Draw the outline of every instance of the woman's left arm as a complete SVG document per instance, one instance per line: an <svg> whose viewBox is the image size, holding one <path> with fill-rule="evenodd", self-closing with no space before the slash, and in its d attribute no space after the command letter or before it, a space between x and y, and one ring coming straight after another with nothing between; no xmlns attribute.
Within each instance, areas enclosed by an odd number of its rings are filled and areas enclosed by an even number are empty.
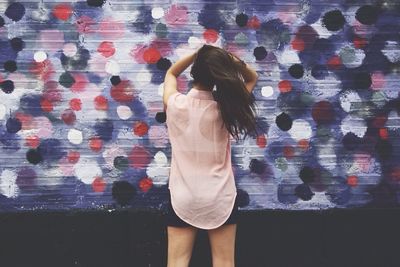
<svg viewBox="0 0 400 267"><path fill-rule="evenodd" d="M197 52L195 52L191 54L183 57L176 62L170 67L166 73L164 81L163 101L164 105L164 110L165 112L166 108L169 96L177 92L177 77L188 67L193 63L197 54Z"/></svg>

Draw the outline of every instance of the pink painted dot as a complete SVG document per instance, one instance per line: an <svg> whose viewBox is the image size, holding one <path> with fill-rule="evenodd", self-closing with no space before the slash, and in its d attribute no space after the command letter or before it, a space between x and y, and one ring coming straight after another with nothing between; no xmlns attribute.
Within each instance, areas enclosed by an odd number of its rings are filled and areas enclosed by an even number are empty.
<svg viewBox="0 0 400 267"><path fill-rule="evenodd" d="M102 37L110 39L117 39L123 37L125 34L126 29L125 28L125 23L122 21L118 21L114 20L110 17L108 17L104 19L99 23L99 27L97 31Z"/></svg>
<svg viewBox="0 0 400 267"><path fill-rule="evenodd" d="M94 33L95 31L94 25L96 25L96 20L95 22L92 18L85 15L83 15L76 20L76 24L75 25L79 33Z"/></svg>
<svg viewBox="0 0 400 267"><path fill-rule="evenodd" d="M377 71L373 73L371 77L372 81L372 86L371 86L373 90L379 90L383 88L385 84L385 77L383 73L379 71Z"/></svg>
<svg viewBox="0 0 400 267"><path fill-rule="evenodd" d="M131 57L138 63L142 64L146 63L146 62L143 57L145 50L146 52L147 47L144 45L136 45L135 47L131 49L130 54Z"/></svg>
<svg viewBox="0 0 400 267"><path fill-rule="evenodd" d="M171 27L175 28L183 26L187 24L188 20L188 12L187 7L174 4L168 9L168 10L164 17L167 24Z"/></svg>
<svg viewBox="0 0 400 267"><path fill-rule="evenodd" d="M97 50L100 54L107 58L113 56L115 52L115 48L113 42L105 41L103 41L99 46Z"/></svg>
<svg viewBox="0 0 400 267"><path fill-rule="evenodd" d="M86 75L81 73L73 73L72 75L75 81L75 82L71 87L71 91L74 92L80 92L84 91L86 86L88 83L88 81Z"/></svg>

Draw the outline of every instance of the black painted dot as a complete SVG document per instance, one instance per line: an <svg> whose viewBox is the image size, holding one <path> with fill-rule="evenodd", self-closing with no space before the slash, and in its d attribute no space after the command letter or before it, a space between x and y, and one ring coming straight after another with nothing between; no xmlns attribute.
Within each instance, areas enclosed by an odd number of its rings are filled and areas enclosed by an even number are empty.
<svg viewBox="0 0 400 267"><path fill-rule="evenodd" d="M68 72L64 72L64 73L60 75L59 79L59 83L63 86L67 88L73 87L72 86L75 82L75 80L72 75Z"/></svg>
<svg viewBox="0 0 400 267"><path fill-rule="evenodd" d="M23 49L25 45L24 41L20 38L18 37L16 37L10 40L10 42L12 47L14 51L18 51L17 52L22 50Z"/></svg>
<svg viewBox="0 0 400 267"><path fill-rule="evenodd" d="M277 116L275 121L278 127L283 131L289 131L287 130L291 129L293 121L292 121L291 117L287 114L284 112Z"/></svg>
<svg viewBox="0 0 400 267"><path fill-rule="evenodd" d="M157 112L155 118L156 121L160 123L164 123L166 120L166 112Z"/></svg>
<svg viewBox="0 0 400 267"><path fill-rule="evenodd" d="M306 166L302 168L299 174L300 179L305 183L310 183L314 181L315 175L314 171L311 167L307 166Z"/></svg>
<svg viewBox="0 0 400 267"><path fill-rule="evenodd" d="M9 72L15 72L17 70L17 66L15 61L11 60L4 62L4 69Z"/></svg>
<svg viewBox="0 0 400 267"><path fill-rule="evenodd" d="M307 184L303 184L296 186L295 191L295 195L301 199L305 201L311 200L314 195L310 188Z"/></svg>
<svg viewBox="0 0 400 267"><path fill-rule="evenodd" d="M267 51L264 46L259 46L254 49L253 54L257 60L263 60L267 55Z"/></svg>
<svg viewBox="0 0 400 267"><path fill-rule="evenodd" d="M2 82L1 81L0 86L1 88L4 93L9 94L13 92L14 90L14 85L13 81L9 80L6 80Z"/></svg>
<svg viewBox="0 0 400 267"><path fill-rule="evenodd" d="M172 64L170 60L166 58L161 58L157 61L157 65L156 65L159 70L165 70L165 71L169 69Z"/></svg>
<svg viewBox="0 0 400 267"><path fill-rule="evenodd" d="M0 27L3 27L5 24L4 18L1 16L0 17Z"/></svg>
<svg viewBox="0 0 400 267"><path fill-rule="evenodd" d="M136 194L136 189L133 185L126 181L114 181L112 187L112 196L115 201L120 205L124 206L127 205Z"/></svg>
<svg viewBox="0 0 400 267"><path fill-rule="evenodd" d="M120 77L118 76L112 76L110 79L110 80L112 84L113 86L114 84L114 86L119 84L121 81Z"/></svg>
<svg viewBox="0 0 400 267"><path fill-rule="evenodd" d="M369 5L364 5L357 10L355 16L357 20L361 23L366 25L370 25L375 23L378 17L379 13L379 9L376 7Z"/></svg>
<svg viewBox="0 0 400 267"><path fill-rule="evenodd" d="M322 24L330 31L337 31L341 29L344 25L346 21L341 11L339 10L333 10L324 14L323 18L322 19Z"/></svg>
<svg viewBox="0 0 400 267"><path fill-rule="evenodd" d="M117 156L116 158L115 156L113 163L115 168L119 169L120 170L125 170L129 168L129 161L127 157L121 156Z"/></svg>
<svg viewBox="0 0 400 267"><path fill-rule="evenodd" d="M43 158L40 152L36 149L29 149L26 154L26 159L27 159L29 163L37 165L35 164L37 164L42 161L43 161Z"/></svg>
<svg viewBox="0 0 400 267"><path fill-rule="evenodd" d="M11 117L7 119L6 126L7 132L12 133L16 133L21 130L22 126L22 124L20 120L16 118L12 117Z"/></svg>
<svg viewBox="0 0 400 267"><path fill-rule="evenodd" d="M247 25L248 20L248 16L246 14L242 13L241 13L236 16L236 20L235 20L237 25L241 27L243 27Z"/></svg>
<svg viewBox="0 0 400 267"><path fill-rule="evenodd" d="M257 174L263 174L266 169L266 165L264 161L261 161L257 159L252 159L250 162L249 167L250 171Z"/></svg>
<svg viewBox="0 0 400 267"><path fill-rule="evenodd" d="M353 76L353 85L355 89L369 89L372 83L371 75L369 73L365 72L355 72Z"/></svg>
<svg viewBox="0 0 400 267"><path fill-rule="evenodd" d="M300 64L295 64L291 66L288 71L291 76L297 79L298 79L302 78L304 73L304 69L302 65Z"/></svg>
<svg viewBox="0 0 400 267"><path fill-rule="evenodd" d="M87 0L88 7L89 6L95 7L99 7L103 6L103 4L107 1L103 0Z"/></svg>
<svg viewBox="0 0 400 267"><path fill-rule="evenodd" d="M342 139L342 143L344 147L348 150L355 150L361 143L361 142L360 138L353 133L352 132L348 132Z"/></svg>

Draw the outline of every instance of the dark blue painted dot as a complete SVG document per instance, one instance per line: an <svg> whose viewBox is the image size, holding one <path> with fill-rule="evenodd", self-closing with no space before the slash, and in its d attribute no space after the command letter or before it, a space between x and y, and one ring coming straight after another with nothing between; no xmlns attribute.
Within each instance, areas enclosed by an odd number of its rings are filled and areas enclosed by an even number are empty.
<svg viewBox="0 0 400 267"><path fill-rule="evenodd" d="M369 89L372 83L372 81L370 73L364 72L356 72L354 73L353 74L353 87L356 89Z"/></svg>
<svg viewBox="0 0 400 267"><path fill-rule="evenodd" d="M293 122L291 117L287 114L284 112L277 116L275 121L278 127L283 131L287 131L291 129L292 125Z"/></svg>
<svg viewBox="0 0 400 267"><path fill-rule="evenodd" d="M112 139L112 135L114 127L113 124L112 120L108 119L100 119L102 120L97 120L96 124L94 126L97 136L99 136L100 139L104 141L108 141Z"/></svg>
<svg viewBox="0 0 400 267"><path fill-rule="evenodd" d="M299 176L301 180L305 183L310 183L314 181L315 175L314 171L311 167L307 166L304 166L300 171Z"/></svg>
<svg viewBox="0 0 400 267"><path fill-rule="evenodd" d="M114 85L114 86L119 84L121 81L120 76L112 76L110 79L112 85Z"/></svg>
<svg viewBox="0 0 400 267"><path fill-rule="evenodd" d="M0 17L0 27L3 27L5 24L4 18L1 16Z"/></svg>
<svg viewBox="0 0 400 267"><path fill-rule="evenodd" d="M14 90L14 85L13 81L9 80L5 80L0 83L0 86L3 92L7 94L9 94L13 92Z"/></svg>
<svg viewBox="0 0 400 267"><path fill-rule="evenodd" d="M43 159L47 161L57 161L61 159L62 157L66 155L66 152L62 149L66 147L62 144L60 140L52 138L48 138L50 139L45 139L41 141L41 142L37 148L38 152L42 155Z"/></svg>
<svg viewBox="0 0 400 267"><path fill-rule="evenodd" d="M6 128L9 133L17 133L22 128L22 124L20 120L14 117L10 117L9 119L8 117L6 124Z"/></svg>
<svg viewBox="0 0 400 267"><path fill-rule="evenodd" d="M20 38L18 37L16 37L10 40L10 42L12 47L14 51L18 51L17 52L22 50L25 46L25 42Z"/></svg>
<svg viewBox="0 0 400 267"><path fill-rule="evenodd" d="M361 143L361 139L353 133L351 132L349 132L343 137L342 142L343 146L348 150L355 150Z"/></svg>
<svg viewBox="0 0 400 267"><path fill-rule="evenodd" d="M327 67L323 65L318 64L314 66L313 66L311 71L311 75L316 79L320 79L319 80L323 79L328 75L328 71Z"/></svg>
<svg viewBox="0 0 400 267"><path fill-rule="evenodd" d="M19 21L24 16L25 12L25 7L21 3L15 2L8 6L8 7L5 12L5 15L9 18L14 21Z"/></svg>
<svg viewBox="0 0 400 267"><path fill-rule="evenodd" d="M172 64L170 60L166 58L160 58L157 62L157 69L166 71L167 70L169 69Z"/></svg>
<svg viewBox="0 0 400 267"><path fill-rule="evenodd" d="M30 189L34 186L35 182L35 180L37 176L36 172L32 169L31 168L23 167L23 168L19 170L17 176L16 183L20 189L24 190L27 189L29 190Z"/></svg>
<svg viewBox="0 0 400 267"><path fill-rule="evenodd" d="M333 10L324 14L322 21L323 26L324 26L330 31L337 31L341 29L344 25L346 21L341 11L339 10Z"/></svg>
<svg viewBox="0 0 400 267"><path fill-rule="evenodd" d="M237 25L241 27L245 27L247 25L248 19L249 19L247 15L243 13L241 13L237 15L235 20Z"/></svg>
<svg viewBox="0 0 400 267"><path fill-rule="evenodd" d="M28 161L30 163L35 165L44 160L43 159L43 158L39 151L36 149L29 149L26 154L26 158Z"/></svg>
<svg viewBox="0 0 400 267"><path fill-rule="evenodd" d="M17 70L17 66L15 61L13 60L9 60L5 62L4 63L4 69L9 72L15 72Z"/></svg>
<svg viewBox="0 0 400 267"><path fill-rule="evenodd" d="M250 171L257 174L262 174L266 170L266 166L265 162L257 159L252 159L250 162L249 167Z"/></svg>
<svg viewBox="0 0 400 267"><path fill-rule="evenodd" d="M64 73L60 75L59 79L59 83L63 86L67 88L73 87L72 86L75 82L75 80L73 76L68 72L64 72Z"/></svg>
<svg viewBox="0 0 400 267"><path fill-rule="evenodd" d="M147 5L137 7L138 15L136 19L132 24L133 27L139 32L147 34L148 33L152 30L153 20L151 7Z"/></svg>
<svg viewBox="0 0 400 267"><path fill-rule="evenodd" d="M33 94L24 94L20 99L20 107L24 112L33 116L39 116L43 114L43 112L41 108L38 107L41 107L42 96L41 95Z"/></svg>
<svg viewBox="0 0 400 267"><path fill-rule="evenodd" d="M389 158L391 155L393 150L393 146L390 141L386 140L383 140L379 139L375 147L377 154L382 158Z"/></svg>
<svg viewBox="0 0 400 267"><path fill-rule="evenodd" d="M166 112L157 112L155 118L156 121L160 123L164 123L166 120Z"/></svg>
<svg viewBox="0 0 400 267"><path fill-rule="evenodd" d="M378 7L376 7L369 5L364 5L357 10L355 16L357 20L361 23L366 25L370 25L375 23L379 15L379 11Z"/></svg>
<svg viewBox="0 0 400 267"><path fill-rule="evenodd" d="M259 46L254 49L253 54L257 61L258 60L262 60L266 57L268 53L264 46Z"/></svg>
<svg viewBox="0 0 400 267"><path fill-rule="evenodd" d="M301 184L297 186L296 185L295 192L296 196L297 196L301 199L305 201L307 201L311 200L314 195L310 188L307 184Z"/></svg>
<svg viewBox="0 0 400 267"><path fill-rule="evenodd" d="M113 198L119 205L124 206L128 204L135 196L137 194L136 189L132 184L126 181L114 181L112 187L112 196Z"/></svg>
<svg viewBox="0 0 400 267"><path fill-rule="evenodd" d="M220 6L215 4L206 4L200 12L198 16L198 23L206 29L213 29L217 31L221 30L224 27L225 23L220 13Z"/></svg>
<svg viewBox="0 0 400 267"><path fill-rule="evenodd" d="M87 0L87 2L88 6L97 7L102 7L106 1L107 0Z"/></svg>
<svg viewBox="0 0 400 267"><path fill-rule="evenodd" d="M295 187L296 185L290 183L284 182L283 182L278 185L277 193L277 197L279 202L285 204L293 204L297 202L299 198L296 196L295 191Z"/></svg>
<svg viewBox="0 0 400 267"><path fill-rule="evenodd" d="M335 177L333 182L335 183L331 185L330 185L326 193L325 194L329 200L333 203L337 205L343 205L347 203L350 200L351 196L351 192L350 188L345 181L345 179L341 177Z"/></svg>
<svg viewBox="0 0 400 267"><path fill-rule="evenodd" d="M289 74L293 77L297 79L299 79L303 77L304 73L304 69L302 65L300 64L293 64L288 70Z"/></svg>
<svg viewBox="0 0 400 267"><path fill-rule="evenodd" d="M237 190L237 203L238 207L244 207L248 206L250 202L250 198L248 193L244 190L239 188Z"/></svg>

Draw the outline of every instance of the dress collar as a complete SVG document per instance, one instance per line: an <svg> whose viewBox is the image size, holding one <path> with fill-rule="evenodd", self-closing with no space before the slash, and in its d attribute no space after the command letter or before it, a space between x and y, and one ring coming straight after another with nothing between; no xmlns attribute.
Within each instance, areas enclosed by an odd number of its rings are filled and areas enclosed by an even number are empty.
<svg viewBox="0 0 400 267"><path fill-rule="evenodd" d="M194 98L202 99L213 100L214 100L214 98L212 92L210 91L199 90L193 87L192 87L190 91L186 94Z"/></svg>

